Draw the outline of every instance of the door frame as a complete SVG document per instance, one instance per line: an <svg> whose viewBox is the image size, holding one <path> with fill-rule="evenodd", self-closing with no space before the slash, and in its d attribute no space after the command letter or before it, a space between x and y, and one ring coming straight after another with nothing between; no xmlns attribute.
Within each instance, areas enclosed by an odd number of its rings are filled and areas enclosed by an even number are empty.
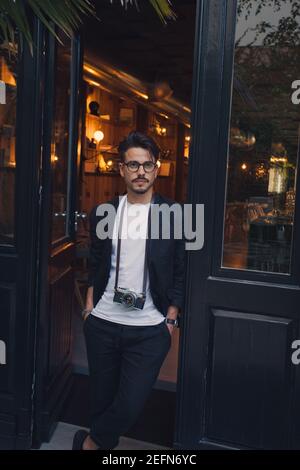
<svg viewBox="0 0 300 470"><path fill-rule="evenodd" d="M79 173L79 157L77 151L80 93L82 70L82 45L80 33L72 38L71 77L69 113L69 137L68 150L69 156L68 165L72 169L68 175L67 190L68 200L67 212L71 215L67 220L67 235L62 239L52 243L51 238L52 218L51 209L52 203L51 180L51 143L53 120L55 91L54 87L56 66L55 62L56 40L53 35L44 30L46 58L44 65L44 76L46 80L43 115L43 142L41 188L41 212L39 242L39 261L37 277L38 307L38 319L35 348L36 352L34 398L33 447L39 447L43 441L49 441L56 426L58 417L61 409L59 404L48 406L47 385L45 381L45 370L48 370L49 354L50 327L49 310L49 264L51 253L57 253L63 263L67 248L75 243L75 214L77 193L75 189L78 183ZM55 387L57 392L56 402L62 405L71 387L72 383L70 378L72 369L71 363L61 378L62 383Z"/></svg>
<svg viewBox="0 0 300 470"><path fill-rule="evenodd" d="M16 159L15 200L15 237L14 246L0 246L1 269L5 280L0 286L10 291L9 334L8 368L9 384L8 390L0 395L0 400L5 407L1 410L1 427L0 448L9 449L27 449L31 448L33 415L33 405L32 388L34 380L35 340L35 328L37 319L36 304L36 273L38 258L39 200L39 172L41 137L41 122L40 117L42 101L41 73L43 32L40 24L35 17L32 18L33 40L36 46L31 53L25 37L18 43L19 55L17 85Z"/></svg>
<svg viewBox="0 0 300 470"><path fill-rule="evenodd" d="M203 298L206 277L211 265L211 254L213 248L210 235L213 223L214 189L210 183L215 179L217 150L216 146L221 127L219 112L212 113L211 109L220 110L223 69L223 62L225 45L224 40L226 1L222 0L197 0L196 27L195 32L192 101L191 105L192 109L191 129L192 135L189 160L188 183L188 203L195 204L199 203L205 205L204 245L201 250L186 252L185 291L185 311L183 316L180 336L176 418L174 447L178 449L199 447L195 444L195 439L199 432L199 423L202 419L204 410L205 382L202 377L205 370L205 359L206 353L204 344L199 359L199 370L192 375L190 371L190 357L194 354L199 353L195 336L191 334L194 328L198 330L206 327L203 323L205 316L200 315L199 310L204 307ZM188 403L194 403L194 420L191 419ZM209 140L209 135L214 135L214 140Z"/></svg>

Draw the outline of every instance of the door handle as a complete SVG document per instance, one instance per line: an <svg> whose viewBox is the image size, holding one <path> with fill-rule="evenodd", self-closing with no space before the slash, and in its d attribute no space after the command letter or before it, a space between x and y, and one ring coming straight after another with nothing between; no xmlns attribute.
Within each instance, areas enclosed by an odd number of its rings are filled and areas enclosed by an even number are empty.
<svg viewBox="0 0 300 470"><path fill-rule="evenodd" d="M54 212L54 217L66 217L66 212L56 212L55 214Z"/></svg>
<svg viewBox="0 0 300 470"><path fill-rule="evenodd" d="M87 216L88 216L86 212L81 212L75 211L75 219L77 220L78 218L83 219L83 220L87 218Z"/></svg>
<svg viewBox="0 0 300 470"><path fill-rule="evenodd" d="M78 227L78 219L84 220L83 221L87 219L88 215L86 212L81 212L75 211L75 231L77 231Z"/></svg>

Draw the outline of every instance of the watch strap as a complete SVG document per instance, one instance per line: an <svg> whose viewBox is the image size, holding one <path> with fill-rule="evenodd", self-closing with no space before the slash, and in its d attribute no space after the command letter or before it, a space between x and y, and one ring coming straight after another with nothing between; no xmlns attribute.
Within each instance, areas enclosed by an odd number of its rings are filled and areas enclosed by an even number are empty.
<svg viewBox="0 0 300 470"><path fill-rule="evenodd" d="M172 324L174 326L178 326L178 321L179 320L175 319L166 318L165 321L166 324Z"/></svg>

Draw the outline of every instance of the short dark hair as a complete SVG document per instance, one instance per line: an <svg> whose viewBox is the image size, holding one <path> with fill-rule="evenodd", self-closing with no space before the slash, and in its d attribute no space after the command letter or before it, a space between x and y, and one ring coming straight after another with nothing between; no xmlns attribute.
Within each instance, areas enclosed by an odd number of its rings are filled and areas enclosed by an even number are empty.
<svg viewBox="0 0 300 470"><path fill-rule="evenodd" d="M120 142L118 149L119 154L121 161L125 161L125 154L128 149L139 147L148 150L150 154L154 157L155 161L159 159L160 149L158 145L154 139L140 132L132 131L128 135L124 140Z"/></svg>

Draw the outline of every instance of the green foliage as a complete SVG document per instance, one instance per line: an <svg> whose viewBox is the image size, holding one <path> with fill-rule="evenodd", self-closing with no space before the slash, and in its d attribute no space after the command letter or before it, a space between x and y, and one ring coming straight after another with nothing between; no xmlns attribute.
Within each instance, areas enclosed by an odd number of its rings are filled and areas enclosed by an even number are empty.
<svg viewBox="0 0 300 470"><path fill-rule="evenodd" d="M30 22L30 12L33 12L56 38L59 42L60 40L55 31L55 26L61 30L70 38L83 21L85 16L90 15L96 16L95 9L92 0L0 0L0 40L7 44L15 44L16 40L15 35L16 31L23 36L30 46L31 50L33 46L32 34ZM169 0L148 0L162 21L166 22L167 19L176 18L171 6ZM125 8L130 4L138 7L138 0L119 0Z"/></svg>
<svg viewBox="0 0 300 470"><path fill-rule="evenodd" d="M167 19L175 19L176 16L174 12L171 7L171 4L169 0L149 0L149 2L155 10L158 15L163 22L166 22ZM135 5L137 9L139 4L138 0L120 0L121 3L126 9L128 5ZM115 0L110 0L111 4Z"/></svg>
<svg viewBox="0 0 300 470"><path fill-rule="evenodd" d="M55 32L55 26L58 26L66 35L70 37L76 29L82 22L84 16L90 14L95 14L94 8L89 0L0 0L0 34L2 42L15 44L15 31L22 34L25 40L29 43L31 50L33 45L32 34L29 16L30 9L56 37L60 41Z"/></svg>
<svg viewBox="0 0 300 470"><path fill-rule="evenodd" d="M263 44L265 46L300 46L300 4L299 0L238 0L238 16L246 15L245 16L246 21L252 13L253 14L258 17L264 8L269 7L276 15L285 8L283 7L290 7L290 15L280 17L278 25L272 24L272 17L267 21L263 21L258 22L255 28L250 28L242 35L244 36L249 29L255 32L255 37L250 46L262 35L264 35ZM239 38L238 43L243 39Z"/></svg>

